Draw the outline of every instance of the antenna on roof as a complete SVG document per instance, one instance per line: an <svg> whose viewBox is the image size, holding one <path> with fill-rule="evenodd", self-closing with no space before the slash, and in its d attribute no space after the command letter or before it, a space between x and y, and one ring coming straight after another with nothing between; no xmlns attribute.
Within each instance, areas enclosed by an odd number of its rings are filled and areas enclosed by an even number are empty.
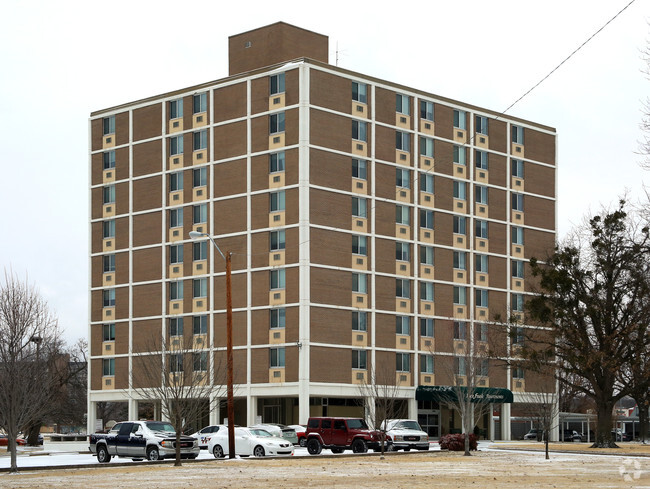
<svg viewBox="0 0 650 489"><path fill-rule="evenodd" d="M341 52L338 47L338 42L337 40L336 47L336 65L338 68L339 62L339 54L344 54L345 52L345 50L341 50Z"/></svg>

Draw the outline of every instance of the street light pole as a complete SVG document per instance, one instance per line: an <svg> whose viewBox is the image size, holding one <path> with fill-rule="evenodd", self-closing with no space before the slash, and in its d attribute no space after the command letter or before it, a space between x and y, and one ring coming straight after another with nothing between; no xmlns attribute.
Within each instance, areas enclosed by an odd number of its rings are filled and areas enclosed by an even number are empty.
<svg viewBox="0 0 650 489"><path fill-rule="evenodd" d="M233 371L233 353L232 330L232 295L231 266L231 252L227 251L225 255L210 235L195 231L189 233L190 238L195 239L205 237L209 239L226 262L226 333L227 339L226 343L227 355L227 398L228 438L229 458L235 458L234 415Z"/></svg>

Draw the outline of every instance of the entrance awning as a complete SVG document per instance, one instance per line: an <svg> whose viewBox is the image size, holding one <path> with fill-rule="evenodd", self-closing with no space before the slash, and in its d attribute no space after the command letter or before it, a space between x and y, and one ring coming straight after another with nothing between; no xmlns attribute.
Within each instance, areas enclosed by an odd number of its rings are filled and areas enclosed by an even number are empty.
<svg viewBox="0 0 650 489"><path fill-rule="evenodd" d="M418 386L416 390L416 400L420 401L453 402L458 401L457 392L467 393L467 387L437 386ZM479 387L471 388L471 394L472 402L481 403L513 403L513 393L509 389L503 388Z"/></svg>

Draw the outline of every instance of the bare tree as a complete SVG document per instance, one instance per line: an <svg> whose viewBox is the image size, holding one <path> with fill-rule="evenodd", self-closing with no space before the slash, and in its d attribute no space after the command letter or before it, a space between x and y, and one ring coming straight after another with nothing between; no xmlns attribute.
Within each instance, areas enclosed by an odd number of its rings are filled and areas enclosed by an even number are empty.
<svg viewBox="0 0 650 489"><path fill-rule="evenodd" d="M157 341L153 339L144 349L149 352L134 358L133 376L131 386L138 398L160 404L162 416L171 422L176 432L176 466L181 466L180 437L185 429L216 406L210 407L213 398L222 396L225 392L225 368L210 361L210 354L203 338L200 344L194 338L179 336L168 340L163 337ZM210 362L214 373L214 381L210 381ZM227 422L233 423L234 419Z"/></svg>
<svg viewBox="0 0 650 489"><path fill-rule="evenodd" d="M33 286L21 281L12 272L5 272L4 280L0 285L0 394L0 426L8 435L8 446L11 456L11 472L17 472L16 447L16 438L20 430L41 419L50 407L54 395L64 382L58 374L61 361L61 345L60 332L56 318L50 312L47 304Z"/></svg>
<svg viewBox="0 0 650 489"><path fill-rule="evenodd" d="M524 411L532 422L534 427L541 432L541 438L545 444L545 458L549 460L549 444L550 434L553 429L558 426L559 421L558 412L558 398L553 389L544 388L541 382L539 384L541 388L534 392L528 392L524 393L525 401ZM545 378L554 382L554 368L548 367L544 373Z"/></svg>

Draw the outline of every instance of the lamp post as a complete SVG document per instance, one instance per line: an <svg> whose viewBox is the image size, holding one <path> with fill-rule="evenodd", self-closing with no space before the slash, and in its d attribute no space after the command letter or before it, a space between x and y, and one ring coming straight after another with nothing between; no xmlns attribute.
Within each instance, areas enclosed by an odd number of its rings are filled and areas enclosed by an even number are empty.
<svg viewBox="0 0 650 489"><path fill-rule="evenodd" d="M214 240L209 234L195 231L189 233L190 238L195 239L206 237L210 240L219 253L224 259L226 263L226 308L227 314L226 318L227 350L227 398L228 436L229 458L235 458L234 418L233 374L233 355L232 332L232 294L231 271L231 254L228 250L224 256L224 254Z"/></svg>

